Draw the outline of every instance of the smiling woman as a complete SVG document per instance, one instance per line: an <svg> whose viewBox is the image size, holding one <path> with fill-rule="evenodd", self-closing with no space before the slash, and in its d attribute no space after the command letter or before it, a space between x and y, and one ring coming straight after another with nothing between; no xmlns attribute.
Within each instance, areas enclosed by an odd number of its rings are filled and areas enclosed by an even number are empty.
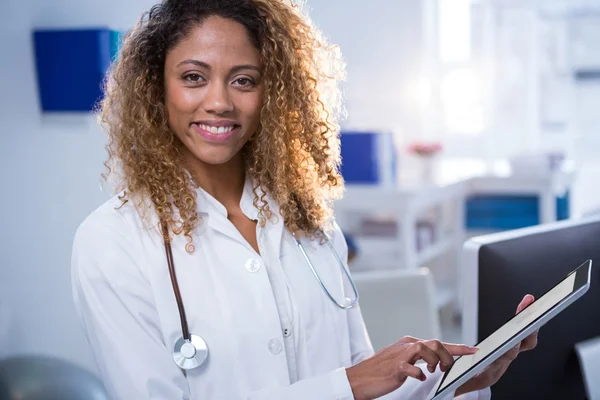
<svg viewBox="0 0 600 400"><path fill-rule="evenodd" d="M253 181L257 204L263 217L272 218L272 209L259 195L261 187L281 204L281 213L288 228L312 237L331 220L331 201L341 195L343 185L338 171L339 161L338 117L341 109L338 83L344 76L344 64L335 47L330 46L302 13L300 7L271 0L247 1L228 0L202 1L167 1L154 7L125 39L119 58L108 75L105 98L101 105L101 120L108 131L109 177L115 187L128 189L126 198L142 194L148 197L159 217L190 239L188 249L193 249L191 232L199 224L194 188L200 186L212 192L205 181L208 171L224 170L223 165L243 166ZM186 170L192 174L193 183L187 180Z"/></svg>
<svg viewBox="0 0 600 400"><path fill-rule="evenodd" d="M374 355L358 304L358 296L347 269L347 245L333 218L332 203L344 188L338 171L340 154L337 120L340 103L338 84L343 75L343 63L334 47L329 46L298 6L284 0L165 0L147 13L125 39L121 51L108 76L105 96L100 106L101 120L108 134L108 175L121 192L91 214L78 229L73 247L72 272L74 300L107 389L115 399L371 399L394 391L397 398L425 399L442 372L453 362L453 356L474 353L472 348L406 337ZM510 360L461 388L461 392L474 392L500 376ZM426 368L413 365L419 360L426 360Z"/></svg>

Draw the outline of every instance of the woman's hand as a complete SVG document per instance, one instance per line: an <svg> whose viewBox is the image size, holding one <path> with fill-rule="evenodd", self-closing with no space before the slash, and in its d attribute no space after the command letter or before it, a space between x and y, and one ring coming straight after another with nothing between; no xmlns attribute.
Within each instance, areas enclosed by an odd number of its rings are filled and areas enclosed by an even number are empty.
<svg viewBox="0 0 600 400"><path fill-rule="evenodd" d="M462 394L486 388L491 386L497 382L503 375L511 363L516 359L520 352L531 350L536 347L538 338L538 330L526 338L516 346L495 361L482 373L472 378L456 390L455 396L458 396ZM526 295L517 308L517 314L536 300L532 295Z"/></svg>
<svg viewBox="0 0 600 400"><path fill-rule="evenodd" d="M418 360L423 360L427 363L429 372L434 372L439 363L441 371L447 370L454 361L454 356L474 354L478 349L468 346L442 343L437 340L425 341L410 337L404 337L395 343L381 350L373 356L351 367L346 370L349 382L356 400L373 399L391 392L403 385L409 377L423 381L427 378L420 368L414 365Z"/></svg>

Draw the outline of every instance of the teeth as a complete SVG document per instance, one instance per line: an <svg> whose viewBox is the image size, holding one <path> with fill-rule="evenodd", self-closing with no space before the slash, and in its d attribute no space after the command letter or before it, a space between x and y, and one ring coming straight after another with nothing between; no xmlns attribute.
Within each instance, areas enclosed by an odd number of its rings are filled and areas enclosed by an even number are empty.
<svg viewBox="0 0 600 400"><path fill-rule="evenodd" d="M218 127L216 127L208 125L201 124L197 126L201 127L200 128L213 134L218 135L230 132L234 129L234 125L223 127L224 126Z"/></svg>

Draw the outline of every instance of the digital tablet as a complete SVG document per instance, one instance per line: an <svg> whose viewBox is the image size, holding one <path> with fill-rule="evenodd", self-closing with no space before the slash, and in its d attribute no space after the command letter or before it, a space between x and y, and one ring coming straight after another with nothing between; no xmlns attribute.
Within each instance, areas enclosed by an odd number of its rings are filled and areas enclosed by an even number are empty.
<svg viewBox="0 0 600 400"><path fill-rule="evenodd" d="M480 350L474 354L459 357L443 376L432 399L442 398L455 390L475 375L483 371L489 365L512 348L579 298L589 289L590 284L592 260L588 260L542 296L537 299L526 308L485 339L475 346Z"/></svg>

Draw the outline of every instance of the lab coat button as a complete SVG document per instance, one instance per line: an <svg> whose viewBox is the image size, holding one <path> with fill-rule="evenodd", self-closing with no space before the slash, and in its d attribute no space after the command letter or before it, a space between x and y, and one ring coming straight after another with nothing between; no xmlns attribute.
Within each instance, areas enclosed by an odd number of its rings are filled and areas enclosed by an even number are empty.
<svg viewBox="0 0 600 400"><path fill-rule="evenodd" d="M245 267L249 272L253 273L258 272L261 266L259 260L253 259L248 259L246 262Z"/></svg>
<svg viewBox="0 0 600 400"><path fill-rule="evenodd" d="M289 337L291 334L291 329L287 328L283 329L283 336L285 337Z"/></svg>
<svg viewBox="0 0 600 400"><path fill-rule="evenodd" d="M275 355L279 354L282 350L283 348L281 343L277 338L276 340L275 338L270 340L268 345L270 352L274 355Z"/></svg>

